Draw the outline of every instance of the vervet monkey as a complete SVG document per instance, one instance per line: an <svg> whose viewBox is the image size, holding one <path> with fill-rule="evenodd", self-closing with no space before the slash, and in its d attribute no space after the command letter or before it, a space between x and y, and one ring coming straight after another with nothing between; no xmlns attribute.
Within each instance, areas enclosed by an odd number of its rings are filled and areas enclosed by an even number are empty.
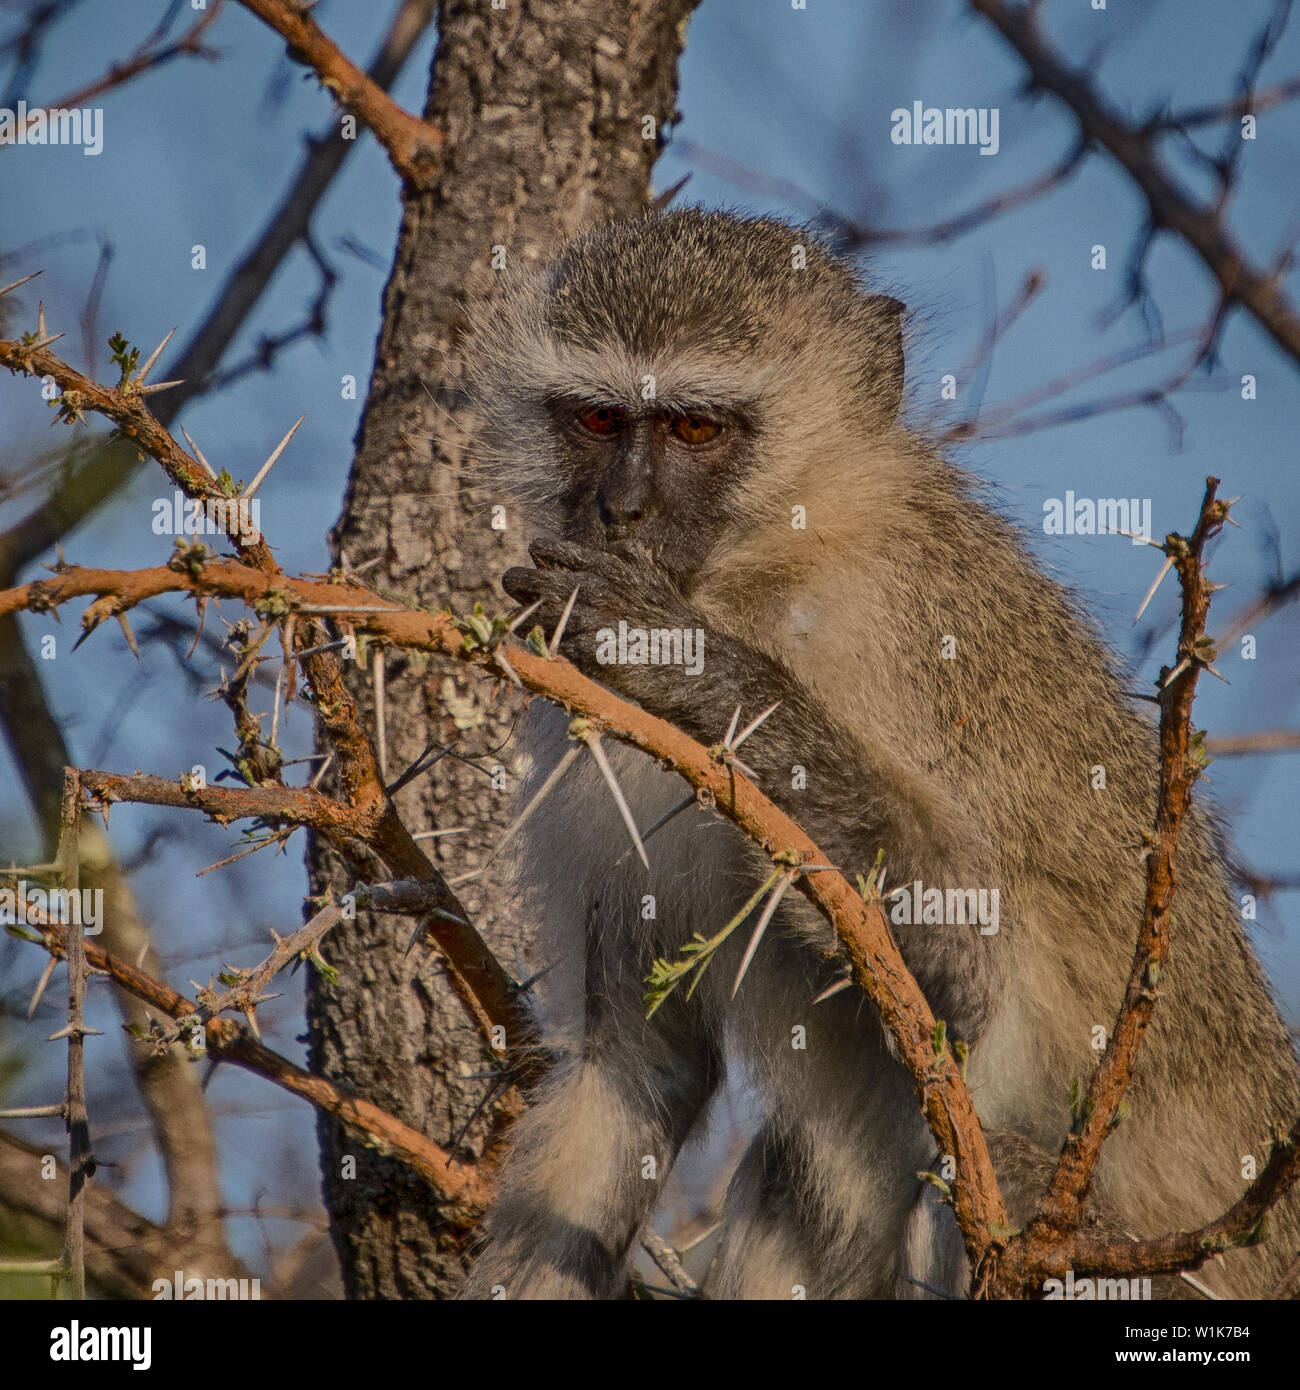
<svg viewBox="0 0 1300 1390"><path fill-rule="evenodd" d="M710 746L722 739L738 705L745 723L780 702L738 752L761 786L847 874L867 870L882 849L888 885L998 892L997 922L891 927L937 1018L971 1047L968 1080L1017 1224L1026 1218L1068 1130L1071 1082L1088 1079L1124 991L1143 909L1145 836L1154 820L1159 758L1150 720L1131 709L1106 649L1067 593L1044 574L1015 528L981 499L974 481L901 423L903 305L870 289L803 229L688 208L607 227L577 238L539 275L519 274L479 318L475 384L489 475L539 533L530 568L509 570L502 584L550 633L576 588L561 650L591 676ZM690 996L680 987L649 1020L643 998L652 962L720 929L761 883L771 865L735 828L694 807L647 840L648 872L634 852L599 768L585 750L527 823L518 879L565 981L548 1007L561 1062L517 1132L467 1292L472 1296L610 1298L625 1292L629 1251L732 1057L745 1065L766 1115L728 1190L722 1240L704 1291L713 1298L889 1298L965 1292L970 1272L951 1212L917 1173L941 1165L907 1071L892 1057L873 1008L854 987L814 1002L841 975L830 927L796 893L787 894L733 1000L732 985L752 924L736 930ZM1107 1229L1144 1237L1199 1225L1224 1211L1300 1104L1298 1066L1240 922L1208 817L1195 811L1181 834L1175 936L1130 1094L1132 1112L1105 1144L1091 1198ZM1198 1276L1220 1294L1262 1296L1300 1248L1295 1201L1273 1214L1270 1241L1217 1259ZM638 751L605 741L609 760L643 832L684 797L684 782ZM702 667L603 660L620 625L703 635ZM531 795L570 746L565 713L538 700L530 707Z"/></svg>

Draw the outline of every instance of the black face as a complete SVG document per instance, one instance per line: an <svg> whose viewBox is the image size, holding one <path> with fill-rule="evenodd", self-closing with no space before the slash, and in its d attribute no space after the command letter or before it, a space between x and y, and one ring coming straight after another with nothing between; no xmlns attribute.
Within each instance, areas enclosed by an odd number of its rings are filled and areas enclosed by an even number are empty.
<svg viewBox="0 0 1300 1390"><path fill-rule="evenodd" d="M663 409L652 402L634 411L619 405L563 397L548 403L569 482L563 497L566 538L585 545L602 547L632 539L644 546L683 589L704 560L722 528L733 518L729 500L748 460L753 433L753 420L741 415L705 407L676 411Z"/></svg>

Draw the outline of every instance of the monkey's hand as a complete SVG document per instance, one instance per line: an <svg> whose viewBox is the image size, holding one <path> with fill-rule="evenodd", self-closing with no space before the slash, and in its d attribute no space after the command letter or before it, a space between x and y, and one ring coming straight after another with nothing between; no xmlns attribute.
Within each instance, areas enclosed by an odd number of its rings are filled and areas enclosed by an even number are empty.
<svg viewBox="0 0 1300 1390"><path fill-rule="evenodd" d="M529 547L537 569L512 568L501 580L506 592L523 604L541 603L536 618L546 632L554 630L575 590L576 597L561 639L561 649L584 673L711 746L723 736L737 704L748 721L773 704L780 707L741 755L761 779L788 782L791 763L827 760L826 779L843 788L848 777L869 785L867 769L855 766L855 746L783 663L706 623L643 547L627 541L602 550L546 537ZM800 809L806 814L816 796L802 796Z"/></svg>
<svg viewBox="0 0 1300 1390"><path fill-rule="evenodd" d="M554 631L574 590L577 594L562 637L562 650L583 672L624 693L640 698L617 669L628 662L608 659L618 655L617 635L620 622L636 630L699 629L699 620L670 579L657 567L648 551L633 542L622 542L607 550L590 548L559 539L543 537L529 547L536 569L512 568L501 579L505 591L523 605L541 602L535 619L548 633ZM607 633L615 635L612 645L606 638Z"/></svg>

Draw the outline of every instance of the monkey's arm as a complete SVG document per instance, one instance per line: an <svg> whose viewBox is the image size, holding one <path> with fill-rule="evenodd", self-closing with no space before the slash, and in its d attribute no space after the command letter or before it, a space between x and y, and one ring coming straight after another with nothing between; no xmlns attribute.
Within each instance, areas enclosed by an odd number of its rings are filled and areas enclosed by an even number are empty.
<svg viewBox="0 0 1300 1390"><path fill-rule="evenodd" d="M624 621L631 627L706 627L675 587L637 549L622 546L617 553L589 550L566 542L545 540L530 548L538 569L511 569L502 580L507 592L524 604L540 600L539 620L548 628L556 623L575 585L579 591L562 642L563 650L583 671L708 745L721 741L737 703L748 721L778 701L779 707L738 751L766 793L802 826L843 872L865 871L883 848L888 881L944 888L997 887L997 855L960 803L883 750L874 761L783 663L716 629L705 629L703 671L691 677L678 666L598 662L596 633ZM987 936L948 930L904 933L898 944L938 1017L946 1018L956 1035L973 1042L985 1023L996 991L999 963Z"/></svg>
<svg viewBox="0 0 1300 1390"><path fill-rule="evenodd" d="M790 670L773 657L707 625L641 550L627 544L610 553L546 538L530 547L537 569L512 569L503 577L503 588L523 604L541 600L538 622L553 628L575 586L578 594L561 643L564 653L590 677L630 698L709 746L722 740L737 704L742 708L741 727L773 704L780 704L737 754L755 773L764 791L807 830L844 870L865 869L882 847L894 882L916 874L940 884L945 873L972 869L971 856L983 857L959 805L885 754L872 766L860 742L839 725ZM680 666L600 662L598 632L617 628L621 619L630 627L704 630L702 671L692 676Z"/></svg>

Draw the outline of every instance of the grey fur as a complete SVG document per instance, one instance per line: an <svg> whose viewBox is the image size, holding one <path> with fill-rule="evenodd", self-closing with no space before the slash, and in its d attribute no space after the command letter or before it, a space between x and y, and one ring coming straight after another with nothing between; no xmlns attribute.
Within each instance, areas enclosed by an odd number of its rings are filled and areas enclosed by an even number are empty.
<svg viewBox="0 0 1300 1390"><path fill-rule="evenodd" d="M476 378L487 479L520 500L534 529L555 534L503 582L550 629L575 583L581 588L563 647L588 673L711 745L740 702L746 721L776 699L783 705L741 750L762 785L847 872L865 871L883 846L889 883L1000 890L1001 928L896 926L900 947L950 1034L971 1044L969 1080L1016 1219L1040 1191L1068 1126L1068 1087L1094 1067L1091 1029L1112 1024L1132 955L1143 895L1142 836L1153 820L1158 755L1149 721L1129 707L1104 644L966 476L897 420L903 379L899 305L868 290L800 228L684 209L598 230L569 245L543 275L519 275L479 319ZM733 1003L727 996L748 929L737 931L689 1001L681 988L648 1023L641 999L650 962L718 929L761 881L767 861L733 829L698 809L680 815L649 842L650 873L635 858L598 770L584 754L523 833L518 880L541 921L547 953L569 971L549 1009L561 1064L517 1132L469 1296L618 1297L629 1253L678 1150L722 1077L730 1038L763 1093L768 1118L731 1184L723 1242L706 1290L715 1297L917 1297L919 1281L960 1293L968 1275L951 1217L915 1175L939 1163L911 1084L856 990L811 1002L835 977L830 928L793 894L787 895ZM1243 1155L1264 1159L1271 1129L1300 1108L1300 1078L1286 1035L1241 927L1209 821L1198 811L1183 832L1176 936L1131 1095L1133 1113L1105 1147L1092 1198L1108 1228L1152 1236L1212 1219L1241 1193ZM596 665L595 633L618 622L705 629L705 672L693 679L672 666ZM1265 1247L1223 1256L1201 1276L1220 1293L1261 1296L1300 1246L1296 1201L1289 1202ZM682 797L682 783L633 749L609 746L610 758L642 828ZM697 411L728 420L724 444L697 459L669 441L657 411ZM536 703L527 730L536 787L567 747L563 713ZM564 422L573 401L623 410L626 444L576 443ZM1107 790L1089 789L1094 764L1105 765ZM793 505L807 508L807 530L791 528ZM940 639L952 634L958 659L941 659ZM793 765L806 768L807 788L792 790Z"/></svg>

